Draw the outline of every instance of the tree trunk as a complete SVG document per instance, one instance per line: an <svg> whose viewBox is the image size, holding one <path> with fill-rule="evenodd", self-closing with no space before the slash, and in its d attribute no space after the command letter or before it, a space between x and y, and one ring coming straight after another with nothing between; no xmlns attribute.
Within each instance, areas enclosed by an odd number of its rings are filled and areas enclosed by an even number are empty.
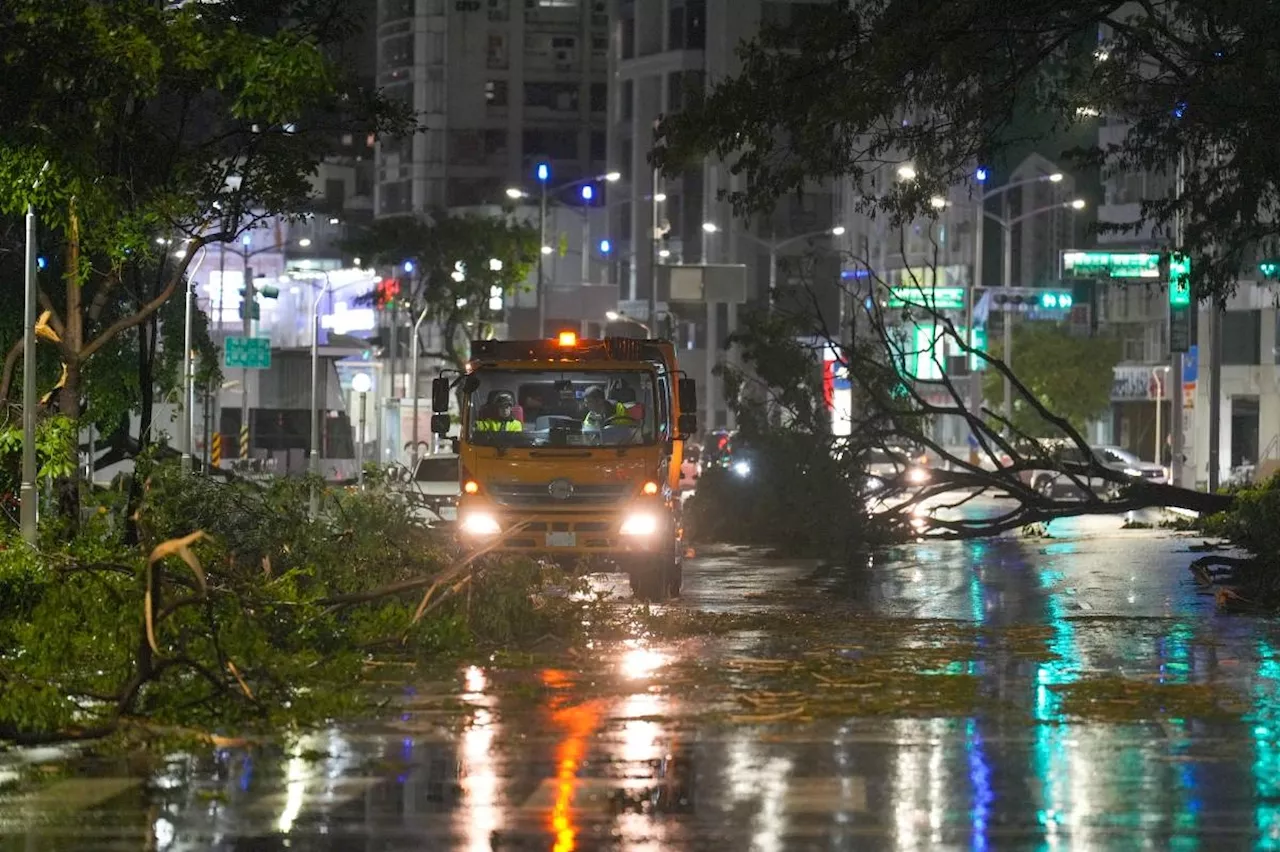
<svg viewBox="0 0 1280 852"><path fill-rule="evenodd" d="M154 362L154 339L156 331L154 319L149 319L138 326L138 343L137 347L139 392L139 429L136 448L134 472L130 478L126 512L127 524L125 537L128 544L137 544L138 532L135 519L141 503L144 485L137 466L137 460L151 444L151 430L153 422L154 388L152 369Z"/></svg>

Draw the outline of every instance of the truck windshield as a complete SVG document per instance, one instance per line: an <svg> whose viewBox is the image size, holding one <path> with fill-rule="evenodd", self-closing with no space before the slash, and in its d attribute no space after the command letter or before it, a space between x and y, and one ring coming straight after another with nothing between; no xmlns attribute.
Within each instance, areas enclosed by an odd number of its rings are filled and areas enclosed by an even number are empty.
<svg viewBox="0 0 1280 852"><path fill-rule="evenodd" d="M552 446L615 446L653 444L659 432L654 373L646 371L582 371L480 370L471 375L475 386L467 398L468 419L467 426L468 441L476 445L541 447Z"/></svg>

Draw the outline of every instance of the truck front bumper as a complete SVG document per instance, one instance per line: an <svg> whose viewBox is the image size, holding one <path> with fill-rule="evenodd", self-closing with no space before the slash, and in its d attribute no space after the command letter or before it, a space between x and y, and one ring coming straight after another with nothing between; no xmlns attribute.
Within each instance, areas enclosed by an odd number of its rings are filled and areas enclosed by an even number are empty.
<svg viewBox="0 0 1280 852"><path fill-rule="evenodd" d="M638 505L623 511L601 512L548 512L502 509L486 503L464 503L459 506L457 530L461 543L468 547L488 547L495 552L522 552L526 553L616 555L661 553L671 548L673 536L679 538L680 532L670 509L662 504Z"/></svg>

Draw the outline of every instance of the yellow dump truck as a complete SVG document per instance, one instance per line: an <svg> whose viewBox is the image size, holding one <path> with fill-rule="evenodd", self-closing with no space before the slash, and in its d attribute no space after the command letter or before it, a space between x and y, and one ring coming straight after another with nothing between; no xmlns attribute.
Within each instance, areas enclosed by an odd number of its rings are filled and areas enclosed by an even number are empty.
<svg viewBox="0 0 1280 852"><path fill-rule="evenodd" d="M583 339L564 331L556 339L472 341L471 359L462 375L445 373L433 383L433 431L442 435L451 431L450 402L456 398L460 404L458 533L469 546L545 555L566 562L596 556L627 571L636 597L653 600L679 595L685 545L680 510L679 480L684 442L696 429L695 383L678 372L674 346L668 341L623 338Z"/></svg>

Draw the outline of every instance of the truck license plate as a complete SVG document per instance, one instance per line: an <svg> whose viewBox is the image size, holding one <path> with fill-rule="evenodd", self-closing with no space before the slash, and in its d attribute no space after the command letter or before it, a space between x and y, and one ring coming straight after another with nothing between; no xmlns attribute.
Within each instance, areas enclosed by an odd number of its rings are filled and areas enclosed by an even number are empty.
<svg viewBox="0 0 1280 852"><path fill-rule="evenodd" d="M548 532L546 543L548 547L567 547L571 548L576 546L576 534L572 532Z"/></svg>

